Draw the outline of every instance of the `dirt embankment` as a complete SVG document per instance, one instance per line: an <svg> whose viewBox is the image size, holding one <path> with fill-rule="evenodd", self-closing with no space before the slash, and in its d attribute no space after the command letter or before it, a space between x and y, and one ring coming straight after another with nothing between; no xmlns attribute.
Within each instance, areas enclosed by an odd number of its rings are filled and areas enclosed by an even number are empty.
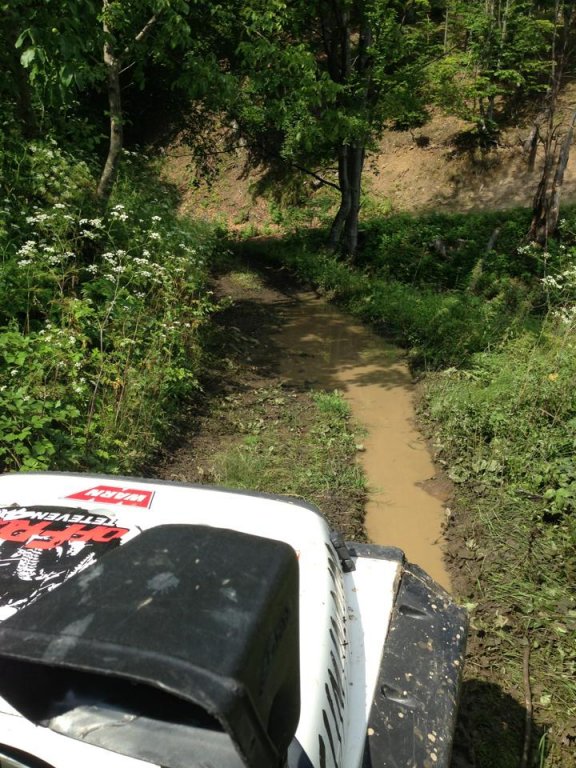
<svg viewBox="0 0 576 768"><path fill-rule="evenodd" d="M530 169L522 147L530 127L511 129L502 133L499 146L485 150L467 148L461 137L469 126L456 118L437 115L422 127L411 131L384 131L377 151L369 154L364 175L364 188L375 204L385 212L442 210L447 212L504 209L531 205L542 170L542 152L538 154L534 168ZM262 172L246 170L246 155L242 149L219 156L218 172L210 185L201 182L197 188L191 184L190 154L185 146L175 145L166 150L165 174L182 192L182 211L195 216L221 222L233 230L267 229L274 231L276 227L267 199L253 195ZM564 200L576 200L576 153L572 152L566 172L563 191ZM311 191L315 182L310 178Z"/></svg>

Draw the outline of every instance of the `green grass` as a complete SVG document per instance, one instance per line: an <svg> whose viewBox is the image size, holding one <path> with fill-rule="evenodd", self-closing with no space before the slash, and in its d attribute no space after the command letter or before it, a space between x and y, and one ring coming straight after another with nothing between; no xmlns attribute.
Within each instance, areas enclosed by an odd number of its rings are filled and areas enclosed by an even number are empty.
<svg viewBox="0 0 576 768"><path fill-rule="evenodd" d="M520 638L528 637L531 644L536 712L543 721L552 713L555 742L569 739L562 734L576 725L576 601L573 590L576 577L576 468L574 429L576 418L574 334L549 324L540 336L525 335L503 345L499 350L476 356L467 372L452 371L429 378L425 412L436 437L437 454L461 488L459 505L464 521L462 534L480 547L482 566L471 569L483 601L500 606L500 615L506 616L506 624L500 626L498 617L481 610L475 629L500 638L502 651L511 660L507 675L515 687L523 688Z"/></svg>
<svg viewBox="0 0 576 768"><path fill-rule="evenodd" d="M298 497L315 504L346 534L356 537L361 534L361 522L365 485L363 473L356 461L358 432L350 422L348 406L338 392L292 393L273 386L258 392L259 406L252 405L248 416L236 413L236 431L242 435L241 439L214 457L212 471L215 482L224 486ZM271 419L271 408L275 415Z"/></svg>

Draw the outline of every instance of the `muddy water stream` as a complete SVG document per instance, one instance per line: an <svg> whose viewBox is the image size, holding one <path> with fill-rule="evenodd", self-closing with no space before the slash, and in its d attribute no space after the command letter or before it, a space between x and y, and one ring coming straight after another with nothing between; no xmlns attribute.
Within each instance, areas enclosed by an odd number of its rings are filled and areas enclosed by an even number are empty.
<svg viewBox="0 0 576 768"><path fill-rule="evenodd" d="M375 543L400 547L411 561L417 563L447 589L451 585L443 563L441 528L445 513L441 495L434 492L435 469L423 438L414 426L414 391L409 371L403 359L402 352L311 293L300 293L291 301L283 303L282 311L286 321L276 338L283 351L282 374L286 380L323 388L340 390L349 404L355 421L366 428L367 433L362 442L365 450L360 454L369 486L366 525L368 536Z"/></svg>

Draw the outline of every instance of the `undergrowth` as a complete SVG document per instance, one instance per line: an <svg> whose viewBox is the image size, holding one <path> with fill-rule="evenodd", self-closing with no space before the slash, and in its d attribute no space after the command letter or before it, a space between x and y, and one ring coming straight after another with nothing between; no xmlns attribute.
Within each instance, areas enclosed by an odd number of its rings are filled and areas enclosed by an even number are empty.
<svg viewBox="0 0 576 768"><path fill-rule="evenodd" d="M550 320L538 337L527 333L493 351L475 356L468 370L451 370L429 377L425 411L434 435L438 459L444 463L452 480L461 487L454 523L467 543L464 557L471 581L477 581L477 588L471 591L473 630L494 674L505 664L509 684L524 691L522 655L525 643L530 643L533 705L541 723L548 723L550 765L569 765L576 748L576 598L573 587L576 582L576 400L575 392L576 364L574 329Z"/></svg>
<svg viewBox="0 0 576 768"><path fill-rule="evenodd" d="M0 218L0 470L83 469L127 473L142 465L176 421L183 401L197 388L202 356L201 331L212 305L206 286L208 259L216 243L208 232L176 218L173 196L141 158L126 152L122 174L109 207L104 211L94 198L95 179L89 161L63 151L53 139L3 147L3 196Z"/></svg>
<svg viewBox="0 0 576 768"><path fill-rule="evenodd" d="M319 248L316 242L307 238L289 238L272 242L253 241L241 245L242 252L250 256L284 265L296 274L299 279L315 286L318 291L337 302L353 314L408 349L413 366L428 369L465 365L472 354L497 344L504 335L525 322L531 304L526 287L504 288L489 299L470 291L440 291L427 286L418 286L380 276L365 269L353 268L333 254Z"/></svg>

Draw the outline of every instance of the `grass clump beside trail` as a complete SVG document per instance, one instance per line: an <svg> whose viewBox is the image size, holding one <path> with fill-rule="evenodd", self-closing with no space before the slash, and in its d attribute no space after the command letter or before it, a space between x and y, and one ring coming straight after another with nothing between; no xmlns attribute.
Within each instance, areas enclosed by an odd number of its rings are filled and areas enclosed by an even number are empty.
<svg viewBox="0 0 576 768"><path fill-rule="evenodd" d="M365 493L365 484L362 472L355 460L357 439L350 425L348 406L338 392L315 391L306 396L280 388L265 388L256 393L250 409L250 419L246 421L236 410L236 432L242 435L241 441L227 450L220 451L213 460L213 474L215 482L229 487L298 497L315 504L346 536L357 538L362 535L362 510Z"/></svg>
<svg viewBox="0 0 576 768"><path fill-rule="evenodd" d="M576 749L576 553L576 338L573 328L559 328L551 321L537 338L529 333L508 342L496 351L477 355L465 371L450 370L430 377L425 406L438 457L459 489L451 534L458 534L461 577L455 580L472 607L472 646L485 667L473 671L485 676L498 676L504 668L506 683L525 695L527 687L522 660L526 643L530 650L530 689L536 712L545 732L541 753L550 759L543 765L572 765Z"/></svg>
<svg viewBox="0 0 576 768"><path fill-rule="evenodd" d="M562 241L544 251L521 244L530 213L521 211L451 216L391 216L368 224L361 254L353 266L320 248L316 233L265 243L265 254L405 346L416 369L426 374L422 413L436 445L437 456L456 485L453 514L446 533L455 589L471 610L470 658L466 673L469 681L482 681L514 697L522 707L530 695L534 718L532 755L537 766L573 768L576 743L576 379L576 214L569 210L562 224ZM518 766L522 750L523 716L514 720L515 738L490 724L489 707L471 698L467 707L468 734L477 768ZM243 245L252 256L264 257L263 242ZM494 247L487 250L487 244L496 232Z"/></svg>
<svg viewBox="0 0 576 768"><path fill-rule="evenodd" d="M208 263L216 242L208 232L177 218L173 196L143 159L125 152L122 175L109 206L104 211L92 195L97 181L89 159L67 153L52 139L3 146L1 156L4 185L0 222L0 470L81 469L127 473L142 465L173 425L184 400L197 388L202 361L202 329L212 305L206 287Z"/></svg>

